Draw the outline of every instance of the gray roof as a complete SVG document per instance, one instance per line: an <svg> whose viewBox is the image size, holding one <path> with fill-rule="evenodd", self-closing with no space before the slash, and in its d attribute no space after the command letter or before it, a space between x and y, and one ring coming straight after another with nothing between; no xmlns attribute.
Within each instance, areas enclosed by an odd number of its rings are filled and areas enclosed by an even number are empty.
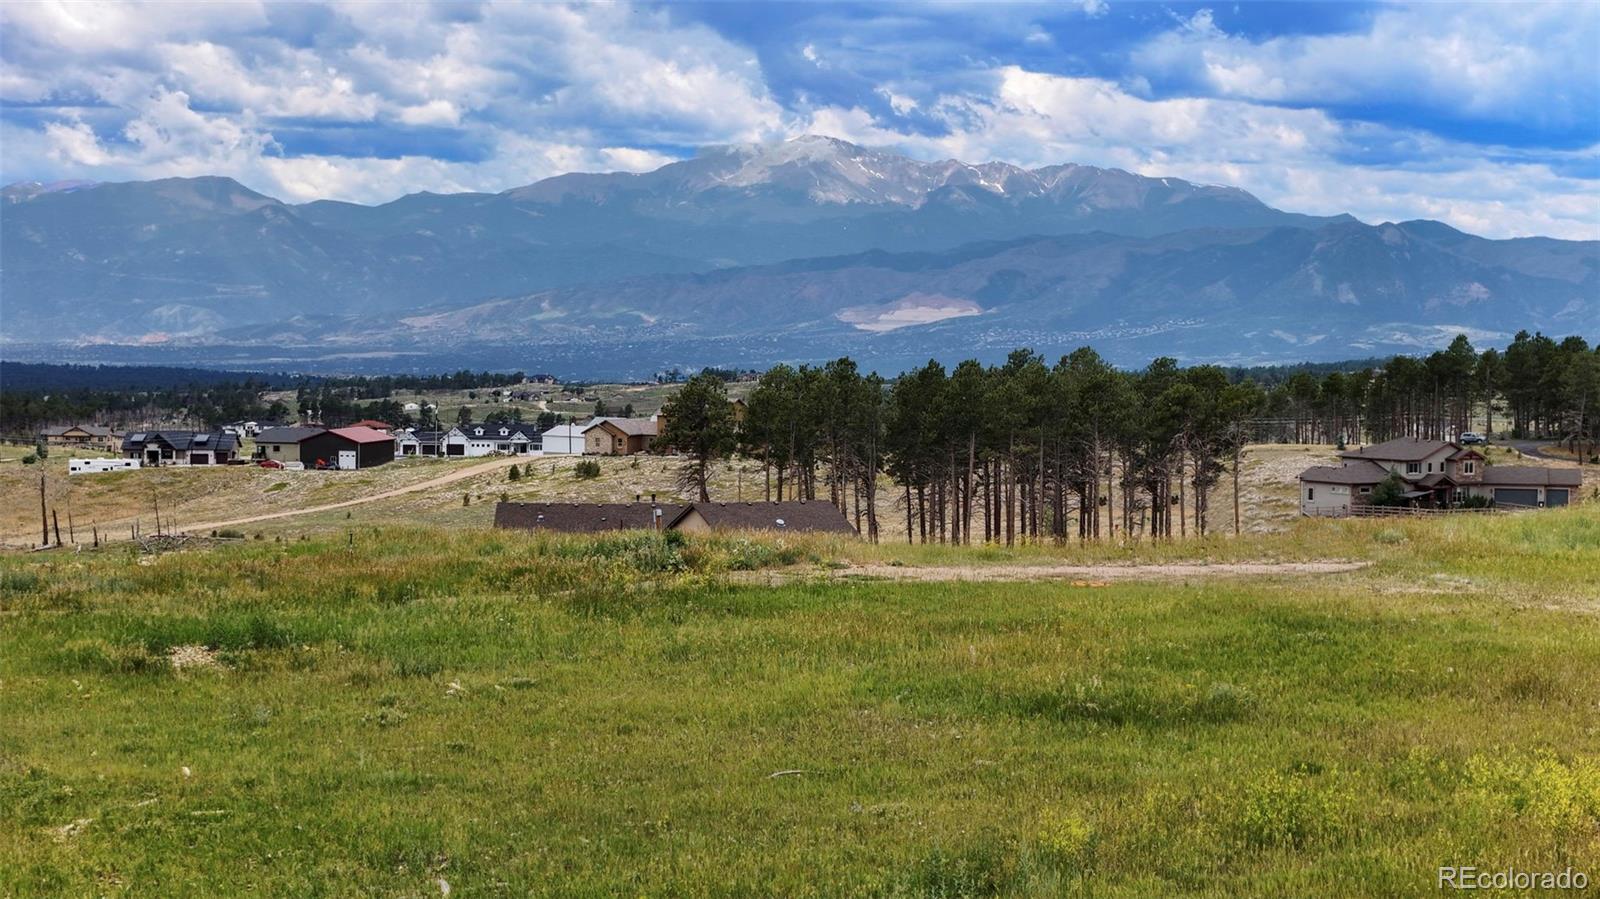
<svg viewBox="0 0 1600 899"><path fill-rule="evenodd" d="M265 443L282 444L287 443L296 444L315 435L322 433L325 429L317 427L295 426L285 426L268 428L260 432L255 439L258 444Z"/></svg>
<svg viewBox="0 0 1600 899"><path fill-rule="evenodd" d="M149 443L163 444L176 451L205 450L232 452L238 448L238 438L234 434L222 432L163 431L136 432L124 438L122 445L124 451L141 450Z"/></svg>
<svg viewBox="0 0 1600 899"><path fill-rule="evenodd" d="M695 503L686 509L672 522L674 526L691 511L698 512L714 530L770 530L788 532L822 532L856 534L856 530L837 507L828 502L809 501L787 501L783 502L739 502L729 503L707 502Z"/></svg>
<svg viewBox="0 0 1600 899"><path fill-rule="evenodd" d="M541 435L536 422L503 422L499 423L474 422L466 424L458 425L454 428L470 439L510 439L520 433L529 441L538 439ZM482 428L485 432L481 435L474 434L473 429ZM499 432L502 427L508 432L503 436Z"/></svg>
<svg viewBox="0 0 1600 899"><path fill-rule="evenodd" d="M419 443L430 444L440 443L447 431L430 430L428 431L409 431L396 434L396 438L400 440L413 439Z"/></svg>
<svg viewBox="0 0 1600 899"><path fill-rule="evenodd" d="M1389 474L1388 470L1370 461L1362 460L1335 467L1329 466L1313 466L1300 474L1300 480L1304 482L1335 484L1364 485L1381 483Z"/></svg>
<svg viewBox="0 0 1600 899"><path fill-rule="evenodd" d="M654 529L656 524L652 509L659 507L662 513L661 528L676 519L687 507L680 504L639 502L602 504L590 503L539 503L503 502L496 505L494 524L496 528L531 529L570 533L589 533L636 529Z"/></svg>
<svg viewBox="0 0 1600 899"><path fill-rule="evenodd" d="M582 428L585 432L603 424L610 424L627 436L657 436L658 430L656 421L649 419L604 417L595 419Z"/></svg>
<svg viewBox="0 0 1600 899"><path fill-rule="evenodd" d="M1460 449L1457 445L1440 440L1413 438L1409 437L1395 439L1364 447L1359 450L1339 452L1340 458L1407 462L1420 461L1446 448Z"/></svg>
<svg viewBox="0 0 1600 899"><path fill-rule="evenodd" d="M1582 483L1582 473L1577 468L1557 467L1507 466L1490 465L1483 470L1481 483L1486 486L1529 486L1580 487Z"/></svg>

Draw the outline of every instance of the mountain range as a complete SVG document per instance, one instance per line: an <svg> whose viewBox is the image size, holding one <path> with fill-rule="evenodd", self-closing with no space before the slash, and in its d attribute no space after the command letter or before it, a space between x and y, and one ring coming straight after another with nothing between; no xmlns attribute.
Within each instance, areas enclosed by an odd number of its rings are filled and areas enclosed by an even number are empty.
<svg viewBox="0 0 1600 899"><path fill-rule="evenodd" d="M1132 364L1157 354L1235 362L1362 356L1430 346L1460 330L1489 341L1522 328L1591 334L1600 329L1600 243L1533 238L1487 241L1431 220L1367 225L1348 216L1316 217L1273 209L1242 190L1072 164L1026 169L1003 163L923 162L821 136L773 144L718 147L648 173L567 174L499 193L414 194L374 207L328 200L288 205L221 176L112 184L14 184L0 192L0 347L155 345L180 358L184 348L298 348L299 353L505 347L508 354L550 346L636 349L713 340L726 358L659 360L703 364L824 356L843 346L866 361L1091 345Z"/></svg>

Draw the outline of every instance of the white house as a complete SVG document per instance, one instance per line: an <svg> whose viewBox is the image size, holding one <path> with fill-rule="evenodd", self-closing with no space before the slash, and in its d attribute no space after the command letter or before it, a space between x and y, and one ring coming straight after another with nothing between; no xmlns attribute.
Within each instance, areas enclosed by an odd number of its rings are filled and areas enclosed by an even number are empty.
<svg viewBox="0 0 1600 899"><path fill-rule="evenodd" d="M563 454L579 455L583 453L585 440L583 433L586 426L567 424L553 427L542 433L542 446L544 455Z"/></svg>
<svg viewBox="0 0 1600 899"><path fill-rule="evenodd" d="M506 422L497 424L483 423L472 423L455 426L445 433L442 442L443 455L471 457L499 454L508 455L525 455L538 454L541 450L541 436L534 424Z"/></svg>

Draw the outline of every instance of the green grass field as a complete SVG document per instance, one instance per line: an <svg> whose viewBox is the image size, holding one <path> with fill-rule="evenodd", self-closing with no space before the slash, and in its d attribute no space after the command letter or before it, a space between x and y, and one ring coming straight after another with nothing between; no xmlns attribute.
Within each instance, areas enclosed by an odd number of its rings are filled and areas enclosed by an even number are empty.
<svg viewBox="0 0 1600 899"><path fill-rule="evenodd" d="M243 542L152 557L128 549L0 557L0 895L443 895L562 895L1165 896L1434 895L1438 865L1600 870L1600 507L1431 521L1305 521L1286 534L1154 548L915 549L824 540L618 536L588 541L469 530L364 530L353 537ZM840 576L858 560L909 566L1186 559L1371 559L1370 568L1341 575L1119 581L1099 588L1058 581L893 583ZM751 569L788 572L781 587L740 583Z"/></svg>

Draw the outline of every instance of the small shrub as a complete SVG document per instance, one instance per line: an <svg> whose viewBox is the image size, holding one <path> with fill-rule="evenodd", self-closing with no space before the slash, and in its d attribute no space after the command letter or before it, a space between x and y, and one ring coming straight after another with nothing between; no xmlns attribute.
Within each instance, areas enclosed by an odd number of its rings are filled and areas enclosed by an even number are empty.
<svg viewBox="0 0 1600 899"><path fill-rule="evenodd" d="M508 481L515 482L521 479L522 475L520 470L517 465L512 465L509 470L508 475Z"/></svg>
<svg viewBox="0 0 1600 899"><path fill-rule="evenodd" d="M1337 838L1344 829L1345 807L1343 797L1330 787L1318 783L1310 777L1300 774L1285 775L1273 772L1246 786L1232 819L1235 823L1244 844L1252 848L1300 849L1315 842L1323 842Z"/></svg>
<svg viewBox="0 0 1600 899"><path fill-rule="evenodd" d="M221 529L214 532L214 536L224 539L244 539L246 535L242 531L235 529Z"/></svg>
<svg viewBox="0 0 1600 899"><path fill-rule="evenodd" d="M1398 545L1407 542L1407 536L1401 531L1394 528L1386 528L1374 534L1373 538L1376 542L1388 545Z"/></svg>
<svg viewBox="0 0 1600 899"><path fill-rule="evenodd" d="M599 462L594 460L579 460L574 467L574 477L580 480L597 478L601 474L601 470Z"/></svg>
<svg viewBox="0 0 1600 899"><path fill-rule="evenodd" d="M1015 874L1014 858L1010 846L991 836L955 853L938 848L922 858L909 873L907 886L909 894L930 897L968 897L1005 895L1012 884Z"/></svg>
<svg viewBox="0 0 1600 899"><path fill-rule="evenodd" d="M1206 721L1219 722L1235 720L1245 716L1254 707L1255 701L1253 695L1247 690L1229 683L1219 682L1211 685L1207 692L1195 703L1192 711L1195 718Z"/></svg>
<svg viewBox="0 0 1600 899"><path fill-rule="evenodd" d="M1035 826L1031 841L1031 848L1035 859L1063 874L1081 872L1088 869L1097 835L1093 827L1079 817L1054 811L1043 814Z"/></svg>
<svg viewBox="0 0 1600 899"><path fill-rule="evenodd" d="M30 454L23 456L21 460L22 464L27 465L35 464L38 460L35 454Z"/></svg>
<svg viewBox="0 0 1600 899"><path fill-rule="evenodd" d="M113 643L97 638L70 641L61 648L58 657L69 670L113 674L152 674L170 671L171 666L166 658L150 651L143 643Z"/></svg>

